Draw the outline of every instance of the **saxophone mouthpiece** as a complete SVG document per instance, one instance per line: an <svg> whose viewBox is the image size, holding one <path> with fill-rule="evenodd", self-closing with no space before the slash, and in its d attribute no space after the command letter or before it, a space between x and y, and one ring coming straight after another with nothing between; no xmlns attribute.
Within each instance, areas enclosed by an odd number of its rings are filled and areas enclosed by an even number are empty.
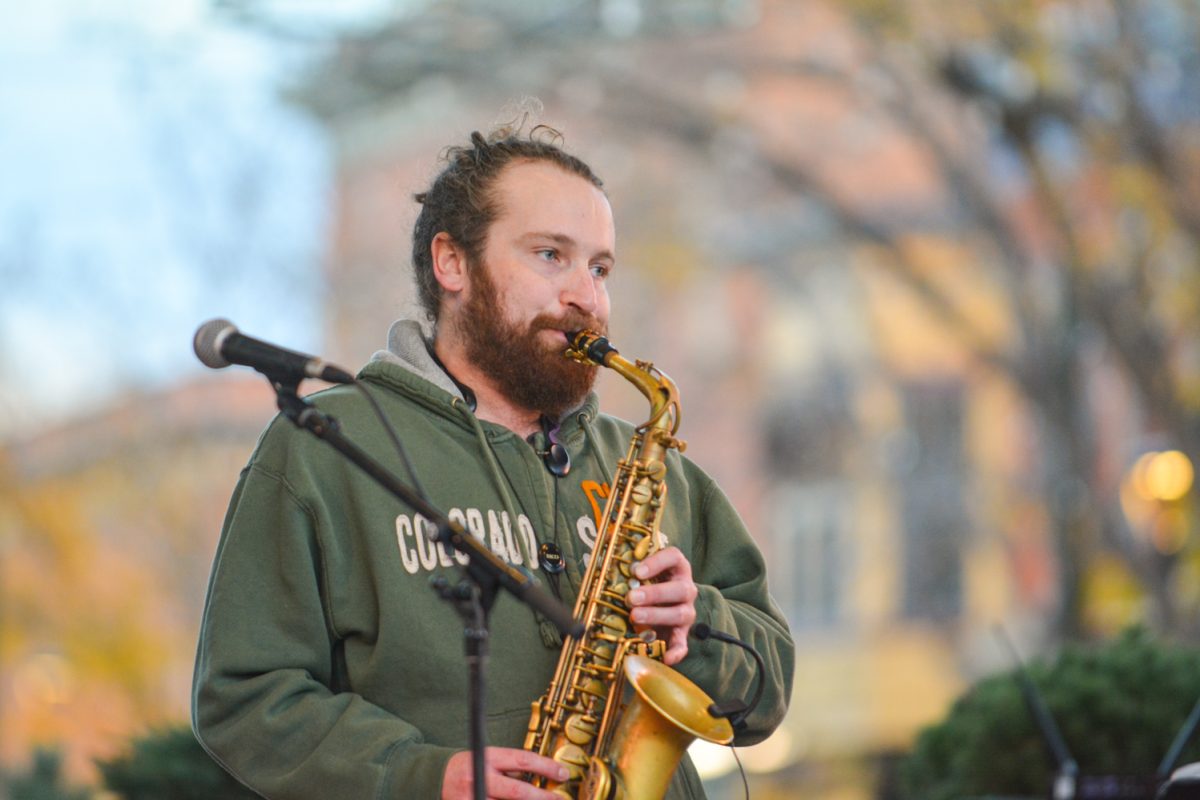
<svg viewBox="0 0 1200 800"><path fill-rule="evenodd" d="M566 354L579 360L588 361L601 366L605 365L607 356L619 352L604 336L594 331L584 329L566 333L570 346Z"/></svg>

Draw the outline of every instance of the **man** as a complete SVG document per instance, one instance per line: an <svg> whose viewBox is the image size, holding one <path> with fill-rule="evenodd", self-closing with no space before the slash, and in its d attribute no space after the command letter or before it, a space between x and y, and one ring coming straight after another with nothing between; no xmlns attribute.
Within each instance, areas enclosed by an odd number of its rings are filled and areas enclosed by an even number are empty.
<svg viewBox="0 0 1200 800"><path fill-rule="evenodd" d="M634 431L629 424L598 413L591 387L597 369L563 358L567 330L606 329L609 313L607 281L615 265L615 236L610 205L591 169L536 132L527 138L507 130L448 151L448 165L418 201L424 205L414 231L414 265L420 297L434 328L431 342L411 320L392 326L388 351L377 354L358 376L381 403L415 462L416 476L408 475L356 392L342 387L317 394L314 401L378 460L424 485L433 501L505 560L535 571L568 606L574 602L612 474ZM460 621L427 583L465 559L427 540L425 521L369 481L326 445L278 418L267 430L235 490L215 562L197 657L193 712L198 739L231 773L268 798L470 798L472 780ZM738 743L759 741L781 720L790 690L793 650L785 623L766 593L763 561L727 500L700 468L673 453L668 462L668 505L662 530L672 545L645 559L635 571L644 582L629 598L636 627L653 629L669 645L664 659L719 700L743 696L756 678L753 662L736 648L688 642L687 630L698 620L752 642L767 660L766 693ZM492 608L488 690L488 798L554 798L521 779L528 773L563 780L560 765L520 748L534 699L548 686L562 644L550 624L504 593ZM669 798L703 798L696 772L686 758L669 788Z"/></svg>

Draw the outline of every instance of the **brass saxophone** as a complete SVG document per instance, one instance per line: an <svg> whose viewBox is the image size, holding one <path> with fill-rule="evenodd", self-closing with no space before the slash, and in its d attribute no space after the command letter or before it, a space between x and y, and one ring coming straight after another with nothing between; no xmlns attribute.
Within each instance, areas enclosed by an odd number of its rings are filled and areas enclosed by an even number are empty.
<svg viewBox="0 0 1200 800"><path fill-rule="evenodd" d="M673 449L683 450L686 444L675 437L681 415L677 386L649 362L625 360L599 333L582 331L569 335L568 358L613 369L635 385L650 401L651 417L638 428L615 474L598 534L573 613L585 626L583 637L565 641L555 673L546 693L533 704L524 748L548 756L568 768L570 777L561 785L537 776L533 783L569 800L661 800L684 752L696 737L724 745L733 740L731 723L708 713L713 700L691 681L661 662L666 642L656 641L652 630L639 635L634 630L624 596L638 584L631 567L663 546L659 529L666 498L666 453Z"/></svg>

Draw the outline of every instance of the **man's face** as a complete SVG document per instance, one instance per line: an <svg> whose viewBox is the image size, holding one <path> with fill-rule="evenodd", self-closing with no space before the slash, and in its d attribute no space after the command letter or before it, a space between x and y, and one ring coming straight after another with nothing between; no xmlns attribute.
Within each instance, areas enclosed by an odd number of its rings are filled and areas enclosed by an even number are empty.
<svg viewBox="0 0 1200 800"><path fill-rule="evenodd" d="M588 181L547 162L518 162L504 169L493 188L499 213L488 232L480 264L472 264L464 305L454 322L465 342L469 358L518 406L556 418L582 401L594 381L597 369L563 358L568 332L586 328L606 332L610 307L605 280L614 263L614 231L611 209L605 195Z"/></svg>

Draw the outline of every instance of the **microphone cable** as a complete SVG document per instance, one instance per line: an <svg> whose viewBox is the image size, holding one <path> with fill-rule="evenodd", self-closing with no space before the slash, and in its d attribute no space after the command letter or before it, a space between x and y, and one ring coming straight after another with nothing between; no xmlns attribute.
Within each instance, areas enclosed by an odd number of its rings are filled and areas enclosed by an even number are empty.
<svg viewBox="0 0 1200 800"><path fill-rule="evenodd" d="M315 378L331 383L352 384L367 400L399 454L402 462L413 482L416 493L423 501L432 506L427 493L421 483L403 446L375 398L355 376L316 357L283 348L242 334L234 324L224 318L215 318L201 325L193 335L193 351L203 364L213 369L220 369L235 364L249 366L266 376L282 403L285 397L295 397L298 403L309 404L296 393L300 382L307 378Z"/></svg>
<svg viewBox="0 0 1200 800"><path fill-rule="evenodd" d="M756 664L757 685L749 703L739 699L715 702L709 706L708 711L712 716L728 719L735 731L739 732L746 729L746 719L760 703L765 684L766 667L762 657L754 647L729 633L714 629L704 623L695 623L688 632L691 636L701 641L711 639L742 648L751 654ZM729 747L737 764L742 781L746 800L750 799L750 790L745 769L734 745L731 741Z"/></svg>
<svg viewBox="0 0 1200 800"><path fill-rule="evenodd" d="M377 400L367 388L364 382L356 379L352 385L365 397L400 457L404 467L411 479L414 487L420 498L430 505L434 505L419 478L406 450L393 427L383 411Z"/></svg>
<svg viewBox="0 0 1200 800"><path fill-rule="evenodd" d="M711 638L726 644L738 646L751 654L755 661L757 669L757 684L749 705L740 699L729 700L712 704L708 710L712 716L728 719L736 732L746 728L745 720L759 704L764 689L766 668L762 657L754 647L732 635L712 628L704 623L696 623L689 631L690 635L701 641Z"/></svg>

